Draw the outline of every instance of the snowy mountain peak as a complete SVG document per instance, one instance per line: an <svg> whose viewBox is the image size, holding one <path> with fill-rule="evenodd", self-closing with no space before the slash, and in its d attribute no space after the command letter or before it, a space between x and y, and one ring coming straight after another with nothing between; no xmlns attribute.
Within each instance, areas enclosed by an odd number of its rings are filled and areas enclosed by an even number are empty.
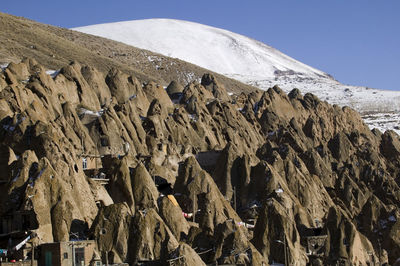
<svg viewBox="0 0 400 266"><path fill-rule="evenodd" d="M119 41L134 46L186 61L225 75L241 75L258 79L273 78L285 75L294 75L329 78L329 76L321 71L306 65L290 57L267 45L247 37L225 30L192 22L169 19L148 19L95 25L75 28L75 30Z"/></svg>

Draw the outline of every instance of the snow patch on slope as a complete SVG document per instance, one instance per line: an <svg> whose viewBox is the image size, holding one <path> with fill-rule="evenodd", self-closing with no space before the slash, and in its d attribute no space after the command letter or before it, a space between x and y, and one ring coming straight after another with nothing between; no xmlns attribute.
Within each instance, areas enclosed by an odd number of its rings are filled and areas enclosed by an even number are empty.
<svg viewBox="0 0 400 266"><path fill-rule="evenodd" d="M7 68L9 64L7 63L5 64L0 64L0 72L1 72L6 68Z"/></svg>
<svg viewBox="0 0 400 266"><path fill-rule="evenodd" d="M400 135L400 113L398 112L390 112L386 113L374 113L362 115L365 122L371 129L376 128L380 130L382 132L384 132L389 129L394 131L398 134Z"/></svg>

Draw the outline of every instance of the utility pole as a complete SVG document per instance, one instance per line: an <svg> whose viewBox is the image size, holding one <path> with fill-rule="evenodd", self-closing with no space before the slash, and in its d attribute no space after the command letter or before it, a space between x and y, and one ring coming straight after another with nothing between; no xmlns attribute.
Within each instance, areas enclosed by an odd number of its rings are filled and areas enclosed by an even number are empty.
<svg viewBox="0 0 400 266"><path fill-rule="evenodd" d="M71 247L72 245L72 266L75 266L75 242L72 238L72 240L71 243L72 241ZM72 235L77 241L79 238L79 234L75 232L71 232L70 235ZM71 240L71 238L69 239Z"/></svg>
<svg viewBox="0 0 400 266"><path fill-rule="evenodd" d="M75 266L75 250L74 241L72 241L72 266Z"/></svg>
<svg viewBox="0 0 400 266"><path fill-rule="evenodd" d="M282 244L284 249L284 265L286 266L288 265L287 252L287 248L285 235L283 233L283 241L279 240L275 240L275 242Z"/></svg>

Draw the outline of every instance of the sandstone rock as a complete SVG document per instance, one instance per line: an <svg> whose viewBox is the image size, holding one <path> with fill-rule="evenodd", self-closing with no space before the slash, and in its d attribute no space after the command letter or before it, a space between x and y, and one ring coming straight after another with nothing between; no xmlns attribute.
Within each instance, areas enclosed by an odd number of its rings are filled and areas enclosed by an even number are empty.
<svg viewBox="0 0 400 266"><path fill-rule="evenodd" d="M17 64L13 62L12 62L7 66L7 70L11 73L12 73L14 78L20 81L24 81L28 79L29 79L31 73L28 71L30 70L28 66L25 62L21 62Z"/></svg>
<svg viewBox="0 0 400 266"><path fill-rule="evenodd" d="M214 96L216 98L223 101L229 101L230 99L229 95L228 95L224 86L218 82L214 76L210 74L204 74L201 80L201 85L203 85L208 91L212 92L212 93Z"/></svg>
<svg viewBox="0 0 400 266"><path fill-rule="evenodd" d="M107 106L110 102L111 98L111 94L109 89L102 74L92 67L85 66L81 68L82 77L83 76L84 77L88 84L89 84L96 94L98 99L101 106Z"/></svg>
<svg viewBox="0 0 400 266"><path fill-rule="evenodd" d="M219 157L216 165L220 165L224 167L216 167L212 175L214 178L216 183L220 189L226 199L232 200L233 196L233 189L236 183L239 183L240 175L239 168L237 161L241 155L235 146L236 145L228 144L222 152ZM242 178L246 178L245 176Z"/></svg>
<svg viewBox="0 0 400 266"><path fill-rule="evenodd" d="M174 188L178 192L183 194L180 201L183 208L188 212L194 203L200 210L196 215L196 219L202 232L195 237L194 242L206 249L212 248L215 250L214 257L210 260L217 260L223 262L252 263L252 259L248 257L253 251L258 261L263 260L256 250L251 248L251 245L245 236L247 235L246 229L242 228L237 228L237 223L241 220L229 204L224 198L211 178L204 170L202 170L193 157L189 157L185 162L181 169ZM233 246L237 248L236 252L243 255L238 262L237 257L233 258L225 253L226 250L231 250ZM213 235L219 235L219 239L212 241L202 242ZM191 200L195 198L195 203Z"/></svg>
<svg viewBox="0 0 400 266"><path fill-rule="evenodd" d="M135 263L142 259L164 264L183 255L186 265L218 263L261 265L270 261L284 262L282 245L274 240L285 240L289 250L289 263L333 264L341 260L347 263L367 265L374 258L393 264L399 256L399 218L400 190L397 179L400 175L399 138L392 132L370 131L355 110L328 105L309 93L303 96L297 89L286 95L277 85L266 92L244 93L230 97L213 75L204 75L201 84L195 81L188 84L183 91L172 87L169 92L179 91L180 103L175 99L173 104L166 91L151 78L139 80L118 70L110 70L106 77L95 69L75 63L65 67L53 78L45 73L45 68L28 59L0 73L0 168L3 174L0 189L0 218L4 219L22 211L33 214L31 229L38 234L37 243L68 240L74 234L85 238L88 227L104 258L106 250L112 262ZM318 259L308 256L307 236L315 230L327 236L325 249ZM179 207L166 198L166 194L175 194ZM109 179L108 185L102 186L93 177ZM184 218L182 212L189 213L195 211L195 220ZM254 231L244 225L256 221ZM381 241L381 255L377 239ZM91 158L101 157L102 161Z"/></svg>
<svg viewBox="0 0 400 266"><path fill-rule="evenodd" d="M193 97L197 98L200 102L206 103L209 100L215 99L213 93L205 88L200 84L198 82L194 81L186 85L183 91L183 95L181 101L181 103L186 103L189 99Z"/></svg>
<svg viewBox="0 0 400 266"><path fill-rule="evenodd" d="M151 102L155 99L157 99L164 108L168 109L173 108L173 105L170 98L167 93L163 88L163 87L153 82L150 82L143 87L143 90L147 97L150 102Z"/></svg>
<svg viewBox="0 0 400 266"><path fill-rule="evenodd" d="M111 69L107 75L105 80L110 90L111 96L116 98L117 103L121 104L133 99L137 108L138 113L142 115L146 114L149 104L149 100L146 96L139 81L135 78L115 69Z"/></svg>
<svg viewBox="0 0 400 266"><path fill-rule="evenodd" d="M154 209L148 209L138 213L133 220L132 229L133 236L132 240L132 249L130 252L131 259L135 261L142 260L158 260L162 264L166 264L170 254L178 248L179 244L172 233Z"/></svg>
<svg viewBox="0 0 400 266"><path fill-rule="evenodd" d="M131 177L130 175L130 171L126 163L126 160L120 160L116 158L115 159L103 160L103 164L107 172L107 176L109 177L110 181L108 192L115 203L124 203L130 208L130 212L135 213L135 199L133 194Z"/></svg>
<svg viewBox="0 0 400 266"><path fill-rule="evenodd" d="M132 170L131 180L132 186L133 195L135 200L136 210L144 210L148 208L157 208L157 201L159 194L155 185L155 184L143 164L139 164L136 168Z"/></svg>
<svg viewBox="0 0 400 266"><path fill-rule="evenodd" d="M341 211L331 207L327 219L328 237L329 243L327 247L327 252L331 258L335 258L339 257L344 258L351 264L365 264L370 261L370 256L368 252L373 249L371 243L362 235L355 230L355 226L343 215Z"/></svg>
<svg viewBox="0 0 400 266"><path fill-rule="evenodd" d="M328 146L330 149L334 158L338 160L339 161L346 161L347 157L351 155L352 145L348 138L345 134L341 133L339 133L329 142Z"/></svg>
<svg viewBox="0 0 400 266"><path fill-rule="evenodd" d="M177 261L180 265L185 266L206 265L201 259L197 253L188 245L184 243L180 243L178 248L173 252L173 256L169 256L172 257L168 261L174 262Z"/></svg>
<svg viewBox="0 0 400 266"><path fill-rule="evenodd" d="M199 224L202 229L209 234L213 233L215 228L218 224L222 223L227 219L233 219L240 220L239 218L230 205L225 199L210 176L203 170L201 168L194 157L189 157L181 167L174 188L178 192L184 195L182 205L183 211L190 212L193 210L193 197L195 197L197 209L201 209L201 214L197 216L199 220Z"/></svg>
<svg viewBox="0 0 400 266"><path fill-rule="evenodd" d="M128 245L131 237L131 232L132 214L129 207L123 203L119 203L100 209L98 214L90 230L91 235L97 240L98 249L104 257L106 252L111 253L113 258L110 262L117 263L127 261L130 257L130 249Z"/></svg>
<svg viewBox="0 0 400 266"><path fill-rule="evenodd" d="M96 111L100 109L100 104L97 96L94 91L86 81L81 73L81 66L77 63L73 62L72 64L68 66L61 69L60 72L63 75L69 80L74 81L76 85L76 89L78 93L80 100L80 104L88 108L87 109Z"/></svg>
<svg viewBox="0 0 400 266"><path fill-rule="evenodd" d="M167 88L166 87L166 92L170 95L172 95L178 93L182 93L184 89L182 85L175 81L171 81Z"/></svg>
<svg viewBox="0 0 400 266"><path fill-rule="evenodd" d="M399 157L400 153L400 143L399 136L392 131L386 131L382 136L381 146L381 150L384 156L385 156L389 159L394 159Z"/></svg>
<svg viewBox="0 0 400 266"><path fill-rule="evenodd" d="M2 72L1 70L0 75L0 92L8 85L6 81L6 78Z"/></svg>
<svg viewBox="0 0 400 266"><path fill-rule="evenodd" d="M190 227L183 215L182 210L179 206L175 206L168 197L163 197L160 202L159 204L160 210L160 214L163 219L174 235L177 240L181 240L181 237L185 238L185 237L189 232Z"/></svg>
<svg viewBox="0 0 400 266"><path fill-rule="evenodd" d="M259 250L263 256L275 261L283 263L285 261L284 254L284 245L288 245L288 253L289 263L291 264L295 262L302 264L301 265L305 264L308 260L305 254L305 250L301 247L299 234L292 219L283 206L274 200L266 202L264 206L255 228L254 238L252 241L257 249Z"/></svg>

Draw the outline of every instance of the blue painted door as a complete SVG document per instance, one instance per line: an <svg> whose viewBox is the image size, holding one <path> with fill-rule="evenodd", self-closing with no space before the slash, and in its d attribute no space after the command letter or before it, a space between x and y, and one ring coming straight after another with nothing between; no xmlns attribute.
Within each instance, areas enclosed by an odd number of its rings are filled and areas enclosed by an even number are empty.
<svg viewBox="0 0 400 266"><path fill-rule="evenodd" d="M52 266L52 253L50 251L46 251L45 254L45 266Z"/></svg>

